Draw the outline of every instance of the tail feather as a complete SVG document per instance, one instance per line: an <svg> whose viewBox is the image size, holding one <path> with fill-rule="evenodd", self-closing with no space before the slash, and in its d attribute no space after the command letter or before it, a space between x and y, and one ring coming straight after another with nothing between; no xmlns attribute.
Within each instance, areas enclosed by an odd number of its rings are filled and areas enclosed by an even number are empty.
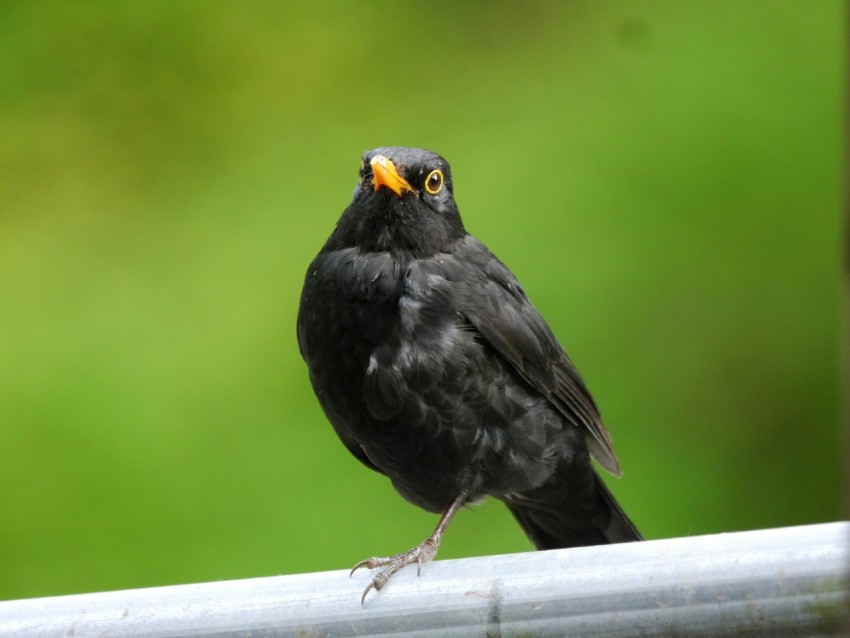
<svg viewBox="0 0 850 638"><path fill-rule="evenodd" d="M504 501L532 542L538 550L627 542L642 540L642 536L617 502L601 478L594 472L593 477L594 482L588 498L578 499L553 485L548 486L542 493L538 487L534 495L513 496Z"/></svg>
<svg viewBox="0 0 850 638"><path fill-rule="evenodd" d="M609 525L602 531L607 543L615 543L639 541L644 539L634 524L624 511L611 493L606 484L596 474L596 480L600 494L606 506L610 512L610 518Z"/></svg>

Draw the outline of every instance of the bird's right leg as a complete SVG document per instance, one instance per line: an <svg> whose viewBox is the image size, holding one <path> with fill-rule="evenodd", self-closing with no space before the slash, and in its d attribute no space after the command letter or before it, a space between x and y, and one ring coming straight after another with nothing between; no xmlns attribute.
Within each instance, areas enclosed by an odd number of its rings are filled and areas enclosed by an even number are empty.
<svg viewBox="0 0 850 638"><path fill-rule="evenodd" d="M421 565L433 559L436 555L443 535L448 525L460 507L466 502L467 494L464 492L449 505L442 515L433 533L421 543L407 551L388 557L372 557L359 562L351 569L351 574L363 567L370 569L385 567L382 571L375 575L364 591L360 601L363 605L366 596L371 589L379 590L384 586L391 576L405 566L417 562L417 576L420 572Z"/></svg>

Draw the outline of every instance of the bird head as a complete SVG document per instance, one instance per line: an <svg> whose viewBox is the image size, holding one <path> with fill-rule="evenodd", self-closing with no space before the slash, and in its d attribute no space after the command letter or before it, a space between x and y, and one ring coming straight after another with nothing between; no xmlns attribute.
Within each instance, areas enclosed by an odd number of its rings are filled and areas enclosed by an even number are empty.
<svg viewBox="0 0 850 638"><path fill-rule="evenodd" d="M351 203L345 211L331 240L338 247L356 246L367 251L386 251L407 253L415 257L423 257L450 250L452 245L466 234L453 195L453 185L450 167L444 158L430 151L403 147L384 147L365 152L363 156L359 178Z"/></svg>

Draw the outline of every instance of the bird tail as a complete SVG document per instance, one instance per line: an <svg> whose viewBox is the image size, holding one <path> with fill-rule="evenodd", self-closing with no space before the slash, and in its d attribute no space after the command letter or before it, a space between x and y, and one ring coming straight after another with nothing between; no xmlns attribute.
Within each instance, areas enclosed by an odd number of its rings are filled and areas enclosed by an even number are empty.
<svg viewBox="0 0 850 638"><path fill-rule="evenodd" d="M531 494L515 495L504 501L538 551L539 550L626 542L642 540L642 536L617 502L601 478L593 471L593 484L587 498L579 499L559 487L558 483L550 483L535 490Z"/></svg>

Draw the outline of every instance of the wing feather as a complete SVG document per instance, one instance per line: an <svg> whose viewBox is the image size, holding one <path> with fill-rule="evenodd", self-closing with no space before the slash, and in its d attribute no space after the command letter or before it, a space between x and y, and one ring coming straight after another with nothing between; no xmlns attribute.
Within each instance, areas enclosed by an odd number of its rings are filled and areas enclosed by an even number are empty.
<svg viewBox="0 0 850 638"><path fill-rule="evenodd" d="M568 422L585 430L590 451L603 468L615 475L620 475L620 468L612 447L610 436L602 422L599 411L580 375L542 317L529 300L513 274L481 242L468 235L454 257L468 269L473 263L471 279L465 282L466 292L462 312L487 343L511 364L523 378L555 406Z"/></svg>

